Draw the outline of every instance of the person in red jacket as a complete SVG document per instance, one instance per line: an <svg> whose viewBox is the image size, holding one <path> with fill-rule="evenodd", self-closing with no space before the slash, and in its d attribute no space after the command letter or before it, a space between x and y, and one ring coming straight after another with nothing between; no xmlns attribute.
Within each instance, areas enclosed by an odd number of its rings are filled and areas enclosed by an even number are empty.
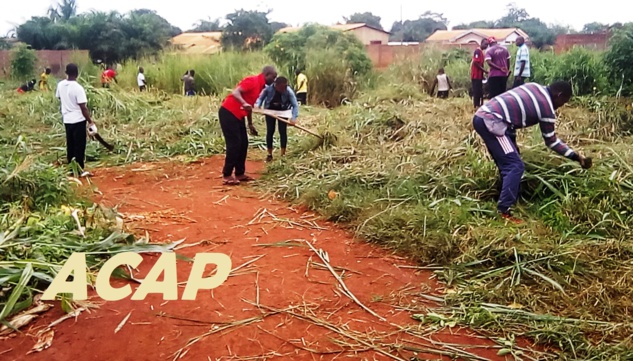
<svg viewBox="0 0 633 361"><path fill-rule="evenodd" d="M114 79L114 82L117 82L116 75L117 75L115 71L110 67L109 67L102 73L101 78L102 87L107 88L111 85L110 84Z"/></svg>
<svg viewBox="0 0 633 361"><path fill-rule="evenodd" d="M252 109L264 87L273 83L277 76L276 69L272 66L265 66L260 74L246 77L237 86L224 100L218 113L220 124L225 141L226 147L226 156L223 171L224 184L229 185L236 185L243 181L249 181L253 179L245 175L245 164L247 156L248 146L248 137L246 129L246 118L248 121L248 127L252 135L257 135L257 131L252 122Z"/></svg>

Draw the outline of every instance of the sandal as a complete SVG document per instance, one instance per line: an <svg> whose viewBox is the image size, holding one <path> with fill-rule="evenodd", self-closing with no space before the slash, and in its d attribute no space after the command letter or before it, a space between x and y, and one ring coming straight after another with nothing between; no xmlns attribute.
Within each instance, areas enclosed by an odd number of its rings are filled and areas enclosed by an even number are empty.
<svg viewBox="0 0 633 361"><path fill-rule="evenodd" d="M240 181L232 177L230 178L224 178L223 183L223 185L239 185L240 183Z"/></svg>
<svg viewBox="0 0 633 361"><path fill-rule="evenodd" d="M237 177L237 180L241 182L245 182L254 181L255 179L251 177L244 175L243 176Z"/></svg>

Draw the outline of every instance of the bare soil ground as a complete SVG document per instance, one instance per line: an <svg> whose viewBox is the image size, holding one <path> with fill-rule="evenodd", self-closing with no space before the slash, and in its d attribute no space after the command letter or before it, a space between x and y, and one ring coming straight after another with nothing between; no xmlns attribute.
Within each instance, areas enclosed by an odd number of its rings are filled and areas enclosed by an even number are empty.
<svg viewBox="0 0 633 361"><path fill-rule="evenodd" d="M443 291L430 272L400 267L414 265L405 259L362 241L311 213L255 192L247 184L234 187L222 186L220 173L223 157L215 157L188 164L166 163L136 164L123 168L97 169L92 181L103 194L95 200L110 206L118 206L128 226L138 235L148 234L153 242L185 240L176 252L190 257L203 252L218 252L231 255L233 271L225 283L212 291L200 291L195 301L164 301L161 295L151 295L143 301L104 302L92 291L92 301L101 306L55 326L52 346L42 352L26 355L36 342L35 335L40 328L64 315L58 304L36 322L26 327L22 334L4 341L0 345L0 359L29 361L44 360L296 360L410 360L412 356L422 360L448 360L457 351L473 355L462 359L485 360L503 360L492 342L468 330L455 327L436 332L412 319L410 309L434 305L420 295L438 295ZM335 277L306 242L326 252L330 263L356 298L379 317L371 314L347 296ZM135 276L142 279L160 255L146 255ZM178 260L178 282L186 282L192 264ZM262 163L248 162L248 169L255 178L262 169ZM117 334L114 330L131 311L130 317ZM115 280L112 285L121 287L126 282ZM416 331L417 336L405 330Z"/></svg>

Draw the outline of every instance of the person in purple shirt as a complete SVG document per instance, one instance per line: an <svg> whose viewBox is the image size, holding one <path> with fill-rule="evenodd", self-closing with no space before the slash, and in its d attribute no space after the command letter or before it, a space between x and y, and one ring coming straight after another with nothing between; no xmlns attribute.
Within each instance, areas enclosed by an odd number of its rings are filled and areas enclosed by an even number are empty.
<svg viewBox="0 0 633 361"><path fill-rule="evenodd" d="M510 54L506 48L499 45L494 37L490 37L488 40L490 47L486 53L485 60L489 67L488 87L490 100L491 99L505 92L506 90L510 64Z"/></svg>
<svg viewBox="0 0 633 361"><path fill-rule="evenodd" d="M557 81L546 87L535 83L528 83L508 91L494 98L478 109L473 119L473 127L481 137L500 171L502 186L497 208L502 217L514 223L522 223L511 215L510 209L516 202L519 195L520 183L524 170L524 164L520 157L517 145L507 134L508 129L516 129L539 125L545 144L551 149L563 156L578 162L585 169L591 168L592 163L591 158L586 158L573 150L557 137L555 131L556 114L555 110L569 101L572 94L571 84L567 82Z"/></svg>

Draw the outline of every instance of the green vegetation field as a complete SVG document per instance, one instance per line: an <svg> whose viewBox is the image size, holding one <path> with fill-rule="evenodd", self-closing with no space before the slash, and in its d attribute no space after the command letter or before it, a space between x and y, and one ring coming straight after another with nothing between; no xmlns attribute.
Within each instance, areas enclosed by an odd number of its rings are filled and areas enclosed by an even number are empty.
<svg viewBox="0 0 633 361"><path fill-rule="evenodd" d="M471 125L473 110L466 93L468 81L468 53L432 54L400 62L381 73L370 71L362 76L349 75L346 65L326 56L307 57L306 69L315 89L314 100L339 107L308 106L301 109L300 122L326 136L326 142L291 130L288 158L269 164L263 181L256 187L309 207L362 238L415 260L422 268L431 270L450 289L440 301L443 307L420 321L439 325L465 325L507 340L507 352L521 359L520 351L513 348L515 338L524 337L566 360L633 360L633 165L631 101L609 96L616 93L597 54L580 50L559 57L546 53L533 54L535 80L572 79L579 97L560 111L558 134L573 147L594 158L594 168L587 171L547 150L537 127L520 132L518 140L526 166L517 213L528 222L524 225L512 226L495 217L497 170ZM114 212L91 204L65 176L65 168L54 166L65 159L65 137L58 104L52 92L17 95L14 83L8 82L0 93L0 285L0 321L27 307L73 251L94 252L89 262L95 268L111 254L125 250L152 252L169 249L170 245L152 245L120 231ZM87 146L88 168L164 159L188 161L225 152L216 113L222 97L245 75L256 73L270 60L271 53L225 53L212 58L169 56L123 64L118 86L110 90L98 89L98 68L89 64L80 64L93 115L103 137L116 145L115 154L109 154L94 141ZM429 97L424 91L441 63L459 88L451 99L444 101ZM196 69L203 96L187 98L180 96L180 76L189 68ZM65 212L68 205L82 210L82 222L91 230L86 240L77 234L75 221ZM136 66L144 65L151 92L135 92ZM263 159L264 137L251 137L251 157ZM71 309L74 303L65 297L63 306ZM256 125L263 131L265 123L257 118ZM339 194L333 200L327 196L330 190ZM290 70L281 63L282 75Z"/></svg>

